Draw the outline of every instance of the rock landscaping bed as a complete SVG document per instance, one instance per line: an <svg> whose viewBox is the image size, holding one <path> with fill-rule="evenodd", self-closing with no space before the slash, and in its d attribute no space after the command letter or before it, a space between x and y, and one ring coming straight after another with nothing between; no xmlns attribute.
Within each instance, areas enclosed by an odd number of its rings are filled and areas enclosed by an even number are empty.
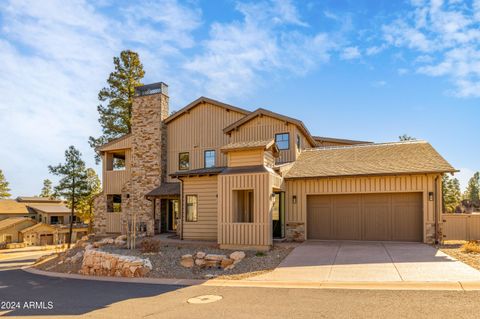
<svg viewBox="0 0 480 319"><path fill-rule="evenodd" d="M182 279L210 279L214 278L229 279L242 279L264 273L272 270L290 253L293 248L287 246L275 247L270 251L266 252L244 251L224 250L205 245L179 245L162 243L157 240L145 239L138 244L138 248L133 250L126 248L125 240L121 236L115 239L109 238L97 241L92 236L84 238L71 249L65 252L44 257L42 262L37 262L35 267L42 270L65 273L89 275L132 277L169 278Z"/></svg>
<svg viewBox="0 0 480 319"><path fill-rule="evenodd" d="M480 243L471 242L469 243L465 241L447 241L438 247L441 251L470 266L479 270L480 270L480 253L475 252L475 246L480 249ZM473 250L471 249L473 245Z"/></svg>

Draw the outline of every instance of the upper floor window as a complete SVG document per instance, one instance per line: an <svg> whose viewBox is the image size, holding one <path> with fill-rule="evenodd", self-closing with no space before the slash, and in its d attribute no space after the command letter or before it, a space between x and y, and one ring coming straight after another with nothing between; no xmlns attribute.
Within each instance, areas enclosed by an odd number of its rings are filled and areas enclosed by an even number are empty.
<svg viewBox="0 0 480 319"><path fill-rule="evenodd" d="M289 148L289 133L281 133L275 135L275 141L279 150L288 150Z"/></svg>
<svg viewBox="0 0 480 319"><path fill-rule="evenodd" d="M297 149L300 150L301 148L301 140L300 135L297 134Z"/></svg>
<svg viewBox="0 0 480 319"><path fill-rule="evenodd" d="M189 222L196 222L198 219L198 213L197 209L198 203L197 196L195 195L187 195L186 198L186 221Z"/></svg>
<svg viewBox="0 0 480 319"><path fill-rule="evenodd" d="M189 170L189 154L188 152L184 152L179 154L179 170Z"/></svg>
<svg viewBox="0 0 480 319"><path fill-rule="evenodd" d="M207 168L215 167L215 163L216 153L214 150L208 150L204 152L204 167Z"/></svg>

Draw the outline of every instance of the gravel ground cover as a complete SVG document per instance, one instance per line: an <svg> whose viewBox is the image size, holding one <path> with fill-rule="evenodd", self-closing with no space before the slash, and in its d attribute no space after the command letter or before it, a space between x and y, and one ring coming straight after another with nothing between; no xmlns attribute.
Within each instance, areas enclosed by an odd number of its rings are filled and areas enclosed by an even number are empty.
<svg viewBox="0 0 480 319"><path fill-rule="evenodd" d="M469 253L462 250L462 245L466 243L465 241L447 241L437 247L443 252L466 264L467 264L476 269L480 270L480 253Z"/></svg>
<svg viewBox="0 0 480 319"><path fill-rule="evenodd" d="M226 250L198 245L199 246L186 246L162 245L159 253L143 253L138 250L132 250L124 249L113 246L105 246L101 249L108 252L119 254L135 256L143 258L148 258L152 262L153 268L147 277L164 278L191 279L202 279L215 277L227 279L242 279L264 273L272 270L291 252L292 248L286 247L275 247L271 250L266 252L245 251L246 257L231 270L225 270L213 268L207 269L203 269L199 267L187 268L181 266L180 263L181 256L189 254L193 255L198 252L204 252L208 254L230 255L236 250Z"/></svg>
<svg viewBox="0 0 480 319"><path fill-rule="evenodd" d="M185 245L162 244L159 253L142 253L139 249L131 250L113 245L106 245L99 248L106 252L149 259L152 263L153 269L147 276L153 278L200 279L205 279L216 278L238 280L262 274L271 271L278 266L283 259L291 252L294 246L284 245L276 246L271 250L267 252L245 251L246 257L231 270L226 270L214 268L201 268L196 266L192 268L185 268L180 265L181 256L189 254L193 255L198 252L204 252L208 254L216 254L228 256L236 250L224 250L207 246L197 245ZM72 257L78 252L84 250L80 247L76 247L63 253L50 255L49 260L37 264L35 267L42 270L56 272L77 274L81 268L82 258L74 263L65 261L68 257Z"/></svg>

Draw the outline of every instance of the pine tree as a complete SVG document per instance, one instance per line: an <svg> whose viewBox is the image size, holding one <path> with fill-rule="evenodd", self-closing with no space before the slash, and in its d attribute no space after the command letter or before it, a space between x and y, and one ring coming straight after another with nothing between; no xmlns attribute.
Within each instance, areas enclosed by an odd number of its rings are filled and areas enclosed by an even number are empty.
<svg viewBox="0 0 480 319"><path fill-rule="evenodd" d="M105 87L98 93L98 99L107 105L101 104L96 108L100 115L99 119L102 129L102 135L97 138L90 136L89 143L93 149L123 135L130 133L131 129L132 104L135 91L135 87L142 85L141 81L145 73L141 62L138 53L128 50L121 52L119 57L114 57L113 60L115 70L109 75L107 82L109 87ZM98 165L100 159L98 152L95 158Z"/></svg>
<svg viewBox="0 0 480 319"><path fill-rule="evenodd" d="M101 191L101 183L99 178L95 171L91 168L87 168L87 181L88 195L79 200L77 208L77 215L84 221L88 221L89 225L89 232L91 232L93 223L94 216L93 207L93 203L95 198Z"/></svg>
<svg viewBox="0 0 480 319"><path fill-rule="evenodd" d="M453 213L461 201L461 194L459 181L455 178L451 179L448 175L444 175L442 180L442 184L443 202L444 212Z"/></svg>
<svg viewBox="0 0 480 319"><path fill-rule="evenodd" d="M410 141L415 140L417 139L406 134L402 134L404 135L399 136L399 140L402 141Z"/></svg>
<svg viewBox="0 0 480 319"><path fill-rule="evenodd" d="M9 187L9 182L7 182L5 177L1 169L0 170L0 199L2 199L9 198L11 195L10 191L12 190Z"/></svg>
<svg viewBox="0 0 480 319"><path fill-rule="evenodd" d="M75 211L80 200L89 195L87 169L86 171L85 162L81 159L81 154L74 146L70 146L65 152L65 161L63 164L59 164L55 166L48 166L50 173L61 177L59 183L55 188L55 193L67 200L68 205L71 209L71 214L69 231L68 248L70 248L72 235L73 224L75 215Z"/></svg>
<svg viewBox="0 0 480 319"><path fill-rule="evenodd" d="M480 172L476 172L470 180L469 180L465 194L465 199L469 200L474 205L479 203L480 199Z"/></svg>
<svg viewBox="0 0 480 319"><path fill-rule="evenodd" d="M39 196L41 197L50 198L54 197L52 186L52 181L48 179L45 179L43 182L43 187Z"/></svg>

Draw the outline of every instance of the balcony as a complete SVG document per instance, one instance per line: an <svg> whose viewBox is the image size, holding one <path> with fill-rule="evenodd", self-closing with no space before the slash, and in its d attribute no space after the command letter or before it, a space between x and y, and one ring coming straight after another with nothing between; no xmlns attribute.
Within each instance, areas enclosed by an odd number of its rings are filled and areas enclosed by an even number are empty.
<svg viewBox="0 0 480 319"><path fill-rule="evenodd" d="M130 176L130 170L106 170L103 183L104 190L106 194L121 194L122 188L125 183L129 180Z"/></svg>

